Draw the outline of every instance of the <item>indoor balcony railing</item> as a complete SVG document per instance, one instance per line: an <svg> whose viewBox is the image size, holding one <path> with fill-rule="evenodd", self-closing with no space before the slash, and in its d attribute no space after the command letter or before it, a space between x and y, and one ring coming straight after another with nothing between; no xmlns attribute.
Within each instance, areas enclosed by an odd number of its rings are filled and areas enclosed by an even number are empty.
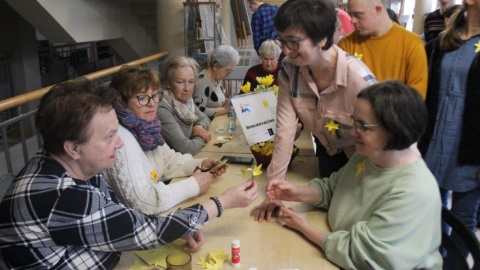
<svg viewBox="0 0 480 270"><path fill-rule="evenodd" d="M0 176L10 173L17 174L20 170L40 147L42 143L34 127L34 116L37 110L38 102L40 99L53 85L33 91L9 98L0 101L0 114L13 110L16 112L13 117L0 122ZM153 65L157 63L157 66L168 56L169 52L165 51L127 63L98 71L82 76L83 77L92 80L108 81L112 74L118 71L122 65L140 65L148 63ZM14 126L16 132L10 132Z"/></svg>

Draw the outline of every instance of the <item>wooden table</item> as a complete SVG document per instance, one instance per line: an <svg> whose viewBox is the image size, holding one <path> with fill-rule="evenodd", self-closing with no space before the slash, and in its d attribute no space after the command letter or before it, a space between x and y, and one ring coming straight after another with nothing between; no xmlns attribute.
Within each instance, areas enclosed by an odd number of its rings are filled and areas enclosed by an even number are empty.
<svg viewBox="0 0 480 270"><path fill-rule="evenodd" d="M226 130L228 126L228 118L225 114L214 118L211 125L210 130L212 134L212 140L206 144L202 150L202 152L226 153L235 154L240 153L247 154L251 154L250 149L245 138L243 131L237 117L237 128L234 133L233 140L229 141L227 137ZM295 145L299 147L300 151L298 156L306 156L315 157L315 153L314 151L312 137L310 132L306 130L303 130L299 138L295 141ZM219 142L225 142L230 141L220 147L213 145ZM219 134L216 130L220 128L223 128L225 132L223 134Z"/></svg>
<svg viewBox="0 0 480 270"><path fill-rule="evenodd" d="M320 248L309 241L303 236L297 232L283 227L274 219L269 223L257 223L249 215L250 210L265 199L264 191L267 184L264 170L263 174L255 178L258 184L259 196L249 207L245 208L227 210L222 217L213 219L203 228L205 240L204 244L199 250L192 254L193 269L202 269L196 263L209 252L221 249L230 256L231 241L238 238L241 242L241 269L248 269L254 266L259 270L300 269L304 270L313 269L339 269L334 265L326 260ZM241 169L247 167L243 165L229 165L228 171L213 183L207 194L183 202L179 207L185 207L198 202L206 202L210 196L219 194L226 189L247 180L249 176L238 175ZM305 157L301 160L297 157L287 173L286 179L296 184L305 185L317 175L317 157ZM293 207L298 211L304 213L310 223L323 230L329 230L326 213L309 205L298 203L287 202L286 205ZM135 260L142 261L132 252L123 252L119 263L116 269L129 269ZM225 153L201 152L196 157L219 158ZM221 269L234 269L227 261ZM237 154L241 156L248 156L248 154Z"/></svg>

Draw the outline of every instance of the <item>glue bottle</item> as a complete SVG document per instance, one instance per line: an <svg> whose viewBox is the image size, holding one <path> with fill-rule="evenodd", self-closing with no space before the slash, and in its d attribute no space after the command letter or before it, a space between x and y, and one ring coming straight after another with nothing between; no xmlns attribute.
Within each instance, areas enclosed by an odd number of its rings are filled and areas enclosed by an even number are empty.
<svg viewBox="0 0 480 270"><path fill-rule="evenodd" d="M231 262L233 267L235 268L239 268L240 266L240 240L232 240L231 251Z"/></svg>

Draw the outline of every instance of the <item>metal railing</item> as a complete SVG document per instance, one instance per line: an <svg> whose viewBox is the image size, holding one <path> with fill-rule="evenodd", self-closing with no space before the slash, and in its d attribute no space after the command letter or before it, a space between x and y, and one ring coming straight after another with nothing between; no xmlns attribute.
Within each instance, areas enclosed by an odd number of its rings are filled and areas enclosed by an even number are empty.
<svg viewBox="0 0 480 270"><path fill-rule="evenodd" d="M16 116L0 123L0 131L2 143L0 147L3 147L0 152L0 175L11 173L15 174L27 163L29 159L41 146L41 140L34 129L28 130L25 126L32 126L34 116L38 108L32 103L39 100L54 85L51 85L34 91L9 98L0 101L0 113L13 109L16 111ZM165 51L127 63L88 74L81 77L92 80L101 79L111 75L119 70L122 65L139 65L158 60L158 64L168 56L169 52ZM12 136L9 132L9 128L13 125L18 125L18 134ZM28 107L27 104L35 107L26 112L22 112L22 108ZM15 142L8 141L14 137ZM23 159L23 163L19 162Z"/></svg>

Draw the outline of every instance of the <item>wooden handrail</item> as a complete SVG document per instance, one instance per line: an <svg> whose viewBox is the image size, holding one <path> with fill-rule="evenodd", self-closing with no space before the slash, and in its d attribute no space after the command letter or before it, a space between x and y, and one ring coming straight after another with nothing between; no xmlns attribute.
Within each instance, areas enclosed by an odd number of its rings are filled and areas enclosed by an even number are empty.
<svg viewBox="0 0 480 270"><path fill-rule="evenodd" d="M35 100L39 99L55 85L51 85L34 91L23 94L0 101L0 112L4 111L11 108L16 107ZM82 76L80 76L91 80L96 79L110 75L116 72L124 65L138 65L146 63L156 59L162 58L170 53L167 50L162 52L158 53L120 65L95 72Z"/></svg>

